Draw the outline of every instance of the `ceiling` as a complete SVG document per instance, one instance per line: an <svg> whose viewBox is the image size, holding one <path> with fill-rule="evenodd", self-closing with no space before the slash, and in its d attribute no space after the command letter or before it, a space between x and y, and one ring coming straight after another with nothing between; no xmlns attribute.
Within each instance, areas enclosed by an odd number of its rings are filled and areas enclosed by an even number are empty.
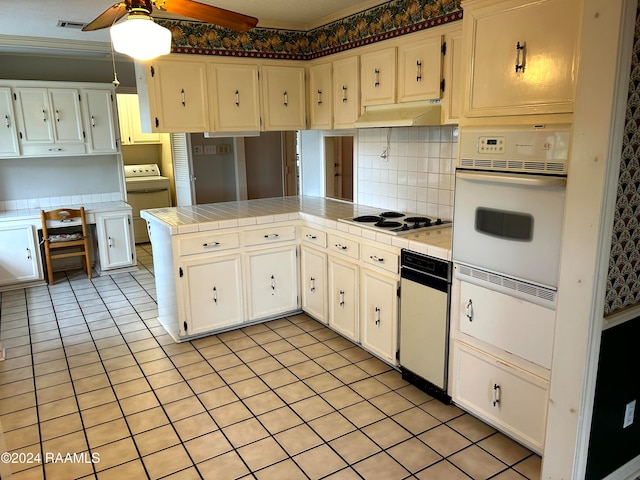
<svg viewBox="0 0 640 480"><path fill-rule="evenodd" d="M118 1L116 0L0 0L0 52L21 52L30 53L54 50L59 53L84 53L89 55L93 52L104 52L109 50L108 29L91 32L83 32L79 29L57 27L59 20L83 23L87 23ZM202 3L213 5L259 18L258 27L276 28L298 30L308 30L385 2L378 0L281 0L198 0ZM170 17L165 12L155 11L154 16Z"/></svg>

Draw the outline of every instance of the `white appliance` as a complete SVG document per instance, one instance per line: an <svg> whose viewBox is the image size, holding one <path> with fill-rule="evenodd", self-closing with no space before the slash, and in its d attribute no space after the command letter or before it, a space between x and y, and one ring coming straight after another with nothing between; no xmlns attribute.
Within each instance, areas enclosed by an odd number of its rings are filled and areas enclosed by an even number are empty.
<svg viewBox="0 0 640 480"><path fill-rule="evenodd" d="M125 177L127 193L127 202L132 208L135 243L142 243L149 242L148 231L146 221L140 217L140 210L167 207L171 207L170 182L168 178L160 175L160 171L157 164L145 164L141 165L125 165Z"/></svg>
<svg viewBox="0 0 640 480"><path fill-rule="evenodd" d="M456 175L454 227L453 234L453 259L456 264L456 278L549 307L554 308L557 283L564 209L569 133L569 127L551 130L533 127L514 127L497 131L492 127L460 130L460 158ZM474 168L465 170L462 166Z"/></svg>

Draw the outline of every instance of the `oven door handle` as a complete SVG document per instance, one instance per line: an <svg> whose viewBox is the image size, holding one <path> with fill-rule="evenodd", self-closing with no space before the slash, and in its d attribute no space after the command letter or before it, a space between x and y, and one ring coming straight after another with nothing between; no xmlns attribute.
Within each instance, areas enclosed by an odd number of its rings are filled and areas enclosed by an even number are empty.
<svg viewBox="0 0 640 480"><path fill-rule="evenodd" d="M456 178L478 182L484 182L503 183L525 185L535 187L566 187L566 178L562 177L556 177L540 175L518 174L512 174L500 172L478 172L462 171L458 170L456 173Z"/></svg>

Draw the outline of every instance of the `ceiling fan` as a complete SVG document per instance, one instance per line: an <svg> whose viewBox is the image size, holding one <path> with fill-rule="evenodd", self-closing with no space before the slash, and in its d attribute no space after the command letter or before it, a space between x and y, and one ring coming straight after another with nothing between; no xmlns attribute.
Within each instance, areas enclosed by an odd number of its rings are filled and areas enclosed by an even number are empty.
<svg viewBox="0 0 640 480"><path fill-rule="evenodd" d="M154 7L159 10L181 15L201 21L214 24L241 32L254 28L258 24L258 19L253 17L217 7L200 3L192 0L124 0L113 5L83 28L82 31L91 31L109 27L127 14L139 17L150 17Z"/></svg>

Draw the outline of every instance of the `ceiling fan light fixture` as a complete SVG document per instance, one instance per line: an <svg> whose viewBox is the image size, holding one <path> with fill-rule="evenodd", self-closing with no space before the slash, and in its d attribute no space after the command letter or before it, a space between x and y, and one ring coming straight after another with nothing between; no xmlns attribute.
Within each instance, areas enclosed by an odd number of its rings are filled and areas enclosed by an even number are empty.
<svg viewBox="0 0 640 480"><path fill-rule="evenodd" d="M128 55L138 60L149 60L170 53L171 47L171 32L167 29L155 23L151 17L145 14L130 13L127 17L124 22L113 25L110 30L111 40L115 51Z"/></svg>

